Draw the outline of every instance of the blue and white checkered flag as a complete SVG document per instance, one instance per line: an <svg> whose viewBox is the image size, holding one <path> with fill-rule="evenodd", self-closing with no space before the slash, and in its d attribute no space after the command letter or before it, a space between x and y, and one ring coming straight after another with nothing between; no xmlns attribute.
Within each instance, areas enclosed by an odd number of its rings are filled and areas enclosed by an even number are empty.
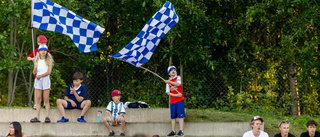
<svg viewBox="0 0 320 137"><path fill-rule="evenodd" d="M179 19L177 15L171 2L167 1L153 16L148 22L137 36L121 50L117 53L111 57L120 59L130 63L138 67L148 62L160 41L162 37L164 37L168 31L178 23Z"/></svg>
<svg viewBox="0 0 320 137"><path fill-rule="evenodd" d="M100 35L104 32L105 29L81 17L77 15L73 12L49 0L32 0L32 27L55 32L61 33L69 36L73 41L76 45L80 51L87 53L93 51L97 51L97 46L96 44L99 39Z"/></svg>

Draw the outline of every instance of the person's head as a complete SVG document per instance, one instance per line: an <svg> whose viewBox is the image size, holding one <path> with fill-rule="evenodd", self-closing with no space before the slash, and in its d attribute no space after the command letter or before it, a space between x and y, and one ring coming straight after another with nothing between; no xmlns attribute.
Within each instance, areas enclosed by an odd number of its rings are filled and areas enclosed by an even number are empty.
<svg viewBox="0 0 320 137"><path fill-rule="evenodd" d="M282 121L279 123L279 127L281 134L281 135L286 136L288 136L290 123L289 121Z"/></svg>
<svg viewBox="0 0 320 137"><path fill-rule="evenodd" d="M315 120L309 120L307 123L307 127L306 127L308 131L310 136L314 136L315 134L316 129L318 124Z"/></svg>
<svg viewBox="0 0 320 137"><path fill-rule="evenodd" d="M12 136L14 135L16 137L21 137L22 135L22 128L20 123L15 121L15 122L10 123L9 132L8 137L9 135Z"/></svg>
<svg viewBox="0 0 320 137"><path fill-rule="evenodd" d="M47 41L46 37L44 35L40 35L39 37L38 35L37 41L38 45L42 45L42 44L46 45Z"/></svg>
<svg viewBox="0 0 320 137"><path fill-rule="evenodd" d="M251 121L251 126L253 131L256 132L260 131L262 127L263 119L259 116L254 116L252 120Z"/></svg>
<svg viewBox="0 0 320 137"><path fill-rule="evenodd" d="M148 135L142 134L136 134L132 137L150 137Z"/></svg>
<svg viewBox="0 0 320 137"><path fill-rule="evenodd" d="M169 66L167 70L168 70L168 73L169 77L173 77L177 75L178 71L177 73L177 70L175 66Z"/></svg>
<svg viewBox="0 0 320 137"><path fill-rule="evenodd" d="M73 75L73 84L78 87L83 81L83 74L80 72L75 72Z"/></svg>
<svg viewBox="0 0 320 137"><path fill-rule="evenodd" d="M118 103L120 103L121 96L124 95L119 91L121 90L113 90L111 94L111 95L113 102Z"/></svg>
<svg viewBox="0 0 320 137"><path fill-rule="evenodd" d="M154 135L151 137L161 137L158 135Z"/></svg>
<svg viewBox="0 0 320 137"><path fill-rule="evenodd" d="M48 48L45 44L41 44L40 46L39 44L38 52L41 56L39 57L45 57L46 56L48 52Z"/></svg>
<svg viewBox="0 0 320 137"><path fill-rule="evenodd" d="M41 44L40 46L39 44L38 53L36 54L35 61L36 65L35 63L36 66L39 59L45 59L45 60L46 65L50 66L49 65L53 66L54 62L52 55L48 52L48 48L45 44Z"/></svg>

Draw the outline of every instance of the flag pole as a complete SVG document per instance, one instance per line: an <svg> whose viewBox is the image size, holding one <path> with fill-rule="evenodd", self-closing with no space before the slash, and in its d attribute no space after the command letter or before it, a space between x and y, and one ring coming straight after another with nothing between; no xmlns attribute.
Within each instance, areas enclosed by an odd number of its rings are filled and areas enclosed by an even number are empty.
<svg viewBox="0 0 320 137"><path fill-rule="evenodd" d="M149 72L155 75L164 81L165 79L160 76L152 71L150 71L150 70L145 68L141 66L138 68L141 68L148 71ZM178 92L179 94L180 92L176 89L174 87L174 90ZM130 62L130 64L131 64L131 63Z"/></svg>
<svg viewBox="0 0 320 137"><path fill-rule="evenodd" d="M32 43L33 51L32 49L33 55L35 59L34 46L34 34L33 29L34 31L33 27L32 23L33 25L33 11L34 1L32 0L31 3L31 21L32 35ZM34 63L34 58L33 60Z"/></svg>
<svg viewBox="0 0 320 137"><path fill-rule="evenodd" d="M141 66L137 68L141 68L148 71L149 72L155 75L160 78L160 79L164 81L165 79L160 76L152 71L150 71L150 70L145 68ZM116 59L126 62L136 67L135 65L129 62L128 62L125 60L121 58L114 58ZM176 92L180 93L176 88L175 91L178 91ZM110 54L109 56L111 58L113 58Z"/></svg>
<svg viewBox="0 0 320 137"><path fill-rule="evenodd" d="M148 71L153 74L160 78L160 79L165 80L165 79L160 76L152 71L150 71L150 70L145 68L141 66L139 67L141 68Z"/></svg>

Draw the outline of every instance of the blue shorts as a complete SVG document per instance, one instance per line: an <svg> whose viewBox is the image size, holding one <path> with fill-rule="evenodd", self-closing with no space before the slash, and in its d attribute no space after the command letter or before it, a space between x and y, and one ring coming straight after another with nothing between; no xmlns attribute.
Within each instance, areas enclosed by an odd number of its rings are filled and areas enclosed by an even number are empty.
<svg viewBox="0 0 320 137"><path fill-rule="evenodd" d="M185 113L184 100L183 100L181 101L180 101L176 103L170 104L171 119L181 118L185 118Z"/></svg>
<svg viewBox="0 0 320 137"><path fill-rule="evenodd" d="M73 101L76 103L76 107L72 107L71 102L67 101L67 105L66 109L73 109L77 108L78 109L82 109L81 106L81 105L83 101L81 102Z"/></svg>
<svg viewBox="0 0 320 137"><path fill-rule="evenodd" d="M117 121L118 125L121 125L120 118L123 117L124 119L124 116L122 116L118 118ZM110 116L106 117L111 121L111 117ZM110 126L111 125L112 127L112 122L108 122Z"/></svg>

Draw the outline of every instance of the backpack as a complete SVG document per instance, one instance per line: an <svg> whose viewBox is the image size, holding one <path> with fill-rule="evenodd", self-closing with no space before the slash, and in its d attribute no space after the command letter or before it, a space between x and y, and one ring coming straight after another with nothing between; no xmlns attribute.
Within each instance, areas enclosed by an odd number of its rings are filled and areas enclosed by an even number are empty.
<svg viewBox="0 0 320 137"><path fill-rule="evenodd" d="M150 108L150 106L145 102L139 101L137 102L126 102L124 105L125 108Z"/></svg>

